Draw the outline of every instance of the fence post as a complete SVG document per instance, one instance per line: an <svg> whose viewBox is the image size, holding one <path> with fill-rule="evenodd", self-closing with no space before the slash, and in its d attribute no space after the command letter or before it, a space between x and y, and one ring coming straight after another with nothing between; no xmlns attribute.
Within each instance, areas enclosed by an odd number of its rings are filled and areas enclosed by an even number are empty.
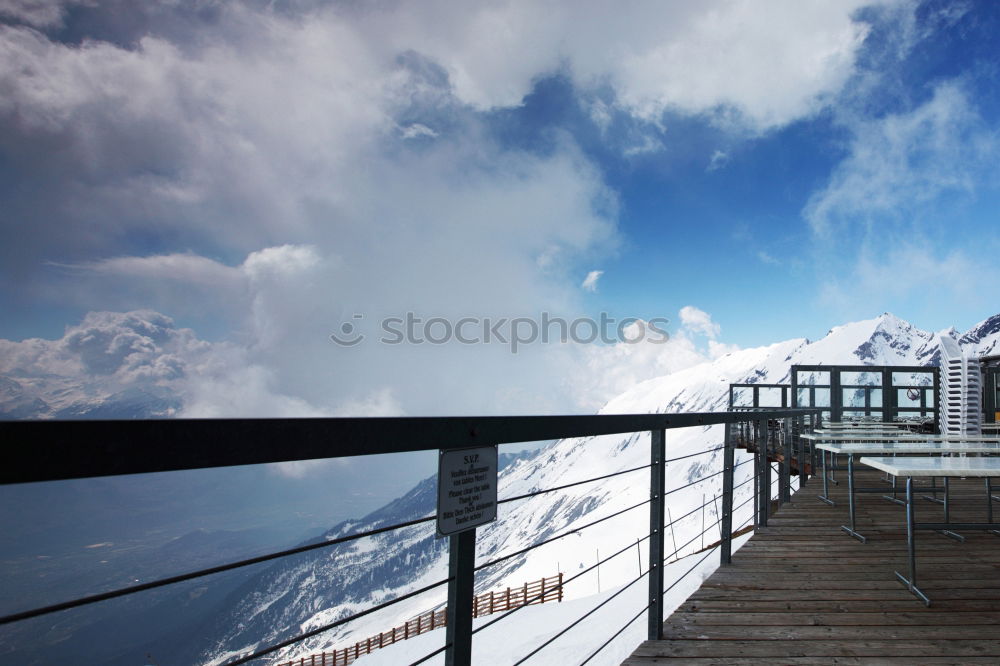
<svg viewBox="0 0 1000 666"><path fill-rule="evenodd" d="M753 523L755 528L760 525L760 485L762 473L760 464L759 447L759 438L757 434L758 421L749 421L747 424L748 437L752 438L753 444L753 500L752 504L753 508Z"/></svg>
<svg viewBox="0 0 1000 666"><path fill-rule="evenodd" d="M768 419L765 417L758 419L758 429L759 433L758 452L761 476L760 483L760 493L758 498L759 508L759 526L766 527L770 505L771 483L771 467L767 452L769 442L768 431Z"/></svg>
<svg viewBox="0 0 1000 666"><path fill-rule="evenodd" d="M463 532L450 536L449 575L446 628L447 626L445 661L446 666L471 666L472 624L476 531L474 527Z"/></svg>
<svg viewBox="0 0 1000 666"><path fill-rule="evenodd" d="M781 420L783 451L783 459L781 467L780 500L782 504L790 501L791 494L790 490L791 480L792 438L791 431L791 420L787 417Z"/></svg>
<svg viewBox="0 0 1000 666"><path fill-rule="evenodd" d="M562 602L563 598L563 574L561 571L558 575L559 588L558 589L558 602Z"/></svg>
<svg viewBox="0 0 1000 666"><path fill-rule="evenodd" d="M725 565L731 564L732 542L732 525L734 473L734 447L731 437L731 423L726 423L724 427L723 494L721 524L721 535L720 564Z"/></svg>
<svg viewBox="0 0 1000 666"><path fill-rule="evenodd" d="M803 442L800 436L803 430L804 420L802 416L794 416L792 422L792 432L795 449L797 453L797 457L799 473L799 485L800 489L805 486L809 476L805 472L806 463Z"/></svg>
<svg viewBox="0 0 1000 666"><path fill-rule="evenodd" d="M661 640L663 636L663 605L662 601L663 585L664 540L663 536L665 505L664 489L665 485L665 429L651 430L650 522L648 613L648 640Z"/></svg>

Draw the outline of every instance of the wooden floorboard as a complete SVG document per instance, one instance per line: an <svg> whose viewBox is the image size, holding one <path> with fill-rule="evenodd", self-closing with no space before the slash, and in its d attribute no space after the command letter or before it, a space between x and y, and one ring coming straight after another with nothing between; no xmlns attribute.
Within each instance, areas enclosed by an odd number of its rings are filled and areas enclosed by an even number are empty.
<svg viewBox="0 0 1000 666"><path fill-rule="evenodd" d="M837 506L820 502L821 482L815 478L774 514L733 557L733 565L718 568L664 623L664 640L643 642L623 664L645 666L663 663L724 664L1000 664L1000 536L969 530L964 544L931 532L917 533L918 584L933 601L928 608L895 579L894 570L907 574L904 508L873 493L858 494L857 530L869 539L865 545L839 530L848 520L846 477L829 491ZM986 504L983 480L954 481L951 486L951 521L984 522ZM942 505L919 499L916 508L917 521L941 521ZM858 470L857 484L860 488L886 485L875 471ZM1000 504L994 505L1000 520Z"/></svg>

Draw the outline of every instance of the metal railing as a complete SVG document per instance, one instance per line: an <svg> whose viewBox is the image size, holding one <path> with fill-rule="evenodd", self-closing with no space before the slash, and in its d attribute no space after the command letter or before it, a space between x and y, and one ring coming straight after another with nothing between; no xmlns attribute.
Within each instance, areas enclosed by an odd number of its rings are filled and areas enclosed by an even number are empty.
<svg viewBox="0 0 1000 666"><path fill-rule="evenodd" d="M517 662L526 661L632 586L647 578L649 602L584 661L589 661L645 613L649 639L662 639L665 595L718 549L721 564L731 563L733 539L752 521L753 526L766 526L773 499L788 501L791 489L791 459L798 455L800 470L807 453L796 434L819 420L821 409L764 409L752 412L570 416L159 420L133 421L0 421L0 437L6 444L7 463L0 468L0 483L7 484L430 450L444 451L479 446L642 432L650 432L649 464L498 500L503 504L649 469L650 490L648 499L479 565L475 563L476 529L449 537L448 577L226 662L228 666L250 662L357 619L447 585L447 613L445 645L413 663L421 663L444 651L447 664L470 664L473 636L526 607L532 600L472 629L475 573L648 504L649 532L631 539L613 553L562 581L563 587L647 541L647 568L633 580ZM318 551L360 539L434 521L432 515L349 535L14 613L0 618L3 625L301 553ZM723 442L704 451L667 459L667 430L723 424ZM665 487L667 463L722 450L722 469L669 490ZM688 542L667 551L664 533L694 512L721 499L719 518ZM669 520L668 496L721 475L722 493L684 515ZM718 527L719 538L686 573L667 585L664 567L692 554L682 554L695 540ZM734 529L734 513L753 500L752 518ZM734 508L734 491L753 481L754 493ZM751 477L734 486L736 469L753 462ZM736 463L736 448L746 448L754 456ZM775 485L771 475L777 460L778 479Z"/></svg>

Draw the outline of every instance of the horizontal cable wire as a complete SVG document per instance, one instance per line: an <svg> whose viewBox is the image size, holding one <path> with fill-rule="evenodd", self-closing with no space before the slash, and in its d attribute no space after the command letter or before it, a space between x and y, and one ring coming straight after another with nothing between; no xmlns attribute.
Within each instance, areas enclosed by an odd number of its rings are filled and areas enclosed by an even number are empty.
<svg viewBox="0 0 1000 666"><path fill-rule="evenodd" d="M523 663L587 618L623 593L633 585L644 578L648 575L648 571L634 579L615 593L583 615L537 647L514 664L514 666L517 666Z"/></svg>
<svg viewBox="0 0 1000 666"><path fill-rule="evenodd" d="M416 666L447 650L447 649L453 645L450 643L446 643L445 645L430 653L421 658L416 661L412 662L409 666Z"/></svg>
<svg viewBox="0 0 1000 666"><path fill-rule="evenodd" d="M600 646L579 665L584 666L589 662L608 645L623 632L633 623L650 609L651 604L648 604L643 608L619 629L619 630Z"/></svg>
<svg viewBox="0 0 1000 666"><path fill-rule="evenodd" d="M435 520L435 516L426 517L362 532L332 540L310 544L192 572L126 587L111 591L83 597L73 600L0 617L0 625L5 624L123 596L139 592L231 570L276 559L332 546L362 538Z"/></svg>
<svg viewBox="0 0 1000 666"><path fill-rule="evenodd" d="M694 457L721 450L725 448L724 446L714 448L705 450L695 453L677 457L668 460L664 460L664 464L666 464L680 460L688 458Z"/></svg>
<svg viewBox="0 0 1000 666"><path fill-rule="evenodd" d="M0 624L5 624L124 596L147 590L290 556L333 546L363 538L432 521L437 517L429 516L350 535L336 539L297 547L145 583L140 584L0 617ZM234 666L270 653L281 648L398 602L444 583L446 580L371 608L337 622L322 627L234 662L230 662L230 666ZM524 553L570 534L592 526L650 502L647 500L567 532L476 567L479 570ZM642 466L523 495L506 498L497 503L505 503L646 469L652 465ZM666 492L664 497L723 473L717 472ZM663 464L720 450L725 447L718 447L700 452L666 460ZM572 580L592 569L592 567L566 581ZM624 551L620 551L598 564L613 558ZM744 461L735 468L750 461Z"/></svg>
<svg viewBox="0 0 1000 666"><path fill-rule="evenodd" d="M364 610L342 619L322 626L240 658L233 661L225 662L225 666L235 666L249 662L298 642L329 630L358 618L393 605L436 588L449 582L452 578L447 578L442 580Z"/></svg>
<svg viewBox="0 0 1000 666"><path fill-rule="evenodd" d="M725 471L720 469L720 471L700 478L696 480L682 486L677 487L671 490L664 493L664 497L681 490L692 486L714 477L721 474Z"/></svg>
<svg viewBox="0 0 1000 666"><path fill-rule="evenodd" d="M362 532L336 539L297 547L225 564L110 591L0 617L0 625L6 624L124 596L151 589L173 584L293 555L338 545L362 538L435 520L436 516L426 517ZM508 502L612 477L649 468L650 464L607 475L501 500L497 504Z"/></svg>
<svg viewBox="0 0 1000 666"><path fill-rule="evenodd" d="M624 474L649 468L652 465L648 464L642 466L605 475L571 483L547 489L534 491L533 492L498 500L497 504L501 504L513 501L532 497L579 485L609 478Z"/></svg>
<svg viewBox="0 0 1000 666"><path fill-rule="evenodd" d="M563 489L613 477L632 472L648 469L652 465L645 465L609 474L559 486L548 489L536 491L498 500L498 504L505 503ZM721 450L726 447L718 447L691 454L677 457L663 461L663 465L687 458L694 457Z"/></svg>
<svg viewBox="0 0 1000 666"><path fill-rule="evenodd" d="M588 528L649 503L652 501L648 499L587 524L565 532L527 547L476 566L474 570L478 571L534 549L561 538Z"/></svg>
<svg viewBox="0 0 1000 666"><path fill-rule="evenodd" d="M685 514L674 519L670 522L664 525L663 528L669 527L689 516L700 509L704 508L718 499L716 495L711 501L706 501L701 505L695 507Z"/></svg>
<svg viewBox="0 0 1000 666"><path fill-rule="evenodd" d="M588 573L603 564L631 549L636 543L640 543L650 538L650 534L646 534L635 542L630 543L625 547L575 575L565 580L561 585L557 585L556 588L563 588L574 580ZM509 611L500 617L485 624L476 629L472 633L474 634L498 622L514 612L524 607L529 604L525 604ZM711 503L707 501L700 506L693 509L687 513L664 526L664 527L671 526L676 522L683 519L698 510ZM700 533L674 551L673 555L676 557L678 552L703 534L707 532L708 528ZM665 562L665 564L673 564L696 553L692 553L685 556L679 557L669 562ZM541 594L538 594L529 600L529 602L541 598ZM707 527L713 527L719 524L720 520ZM637 581L633 580L629 585ZM713 498L713 502L718 498Z"/></svg>
<svg viewBox="0 0 1000 666"><path fill-rule="evenodd" d="M592 571L601 565L630 550L638 543L646 540L651 536L647 534L636 542L632 542L618 551L583 570L553 587L553 589L561 589L574 580ZM530 602L520 606L516 607L508 611L499 617L486 623L475 629L471 632L474 634L504 619L513 613L528 606ZM531 602L541 598L541 592L530 599Z"/></svg>
<svg viewBox="0 0 1000 666"><path fill-rule="evenodd" d="M604 521L641 506L647 504L652 500L647 500L631 506L592 522L555 536L509 554L500 557L485 563L478 565L475 570L477 571L524 553L573 533L586 529ZM664 497L671 494L709 479L722 473L721 471L700 478L687 484L673 489L663 494Z"/></svg>
<svg viewBox="0 0 1000 666"><path fill-rule="evenodd" d="M707 551L705 555L687 571L679 577L660 594L665 595L702 563L710 555L719 547L717 546Z"/></svg>
<svg viewBox="0 0 1000 666"><path fill-rule="evenodd" d="M569 625L557 634L553 636L526 655L519 661L515 662L515 666L523 663L554 641L607 604L620 594L647 576L649 571L634 579L624 587ZM585 664L606 647L645 612L650 608L648 604L594 652L582 662ZM714 546L696 564L681 575L671 586L664 590L664 594L668 593L679 582L698 567L718 546ZM679 558L671 562L664 561L663 566L676 563L685 558ZM701 534L695 535L695 539L708 531L707 527ZM713 527L720 522L716 521L714 525L708 527ZM695 553L685 556L689 557Z"/></svg>
<svg viewBox="0 0 1000 666"><path fill-rule="evenodd" d="M756 499L756 495L751 495L749 498L733 509L733 514L737 510L741 508L750 502Z"/></svg>
<svg viewBox="0 0 1000 666"><path fill-rule="evenodd" d="M678 547L676 547L672 555L675 559L668 562L664 557L664 561L668 564L678 561L684 558L679 556L680 551L682 550L704 534L708 529L696 535L683 544ZM694 553L689 553L689 555L696 554Z"/></svg>

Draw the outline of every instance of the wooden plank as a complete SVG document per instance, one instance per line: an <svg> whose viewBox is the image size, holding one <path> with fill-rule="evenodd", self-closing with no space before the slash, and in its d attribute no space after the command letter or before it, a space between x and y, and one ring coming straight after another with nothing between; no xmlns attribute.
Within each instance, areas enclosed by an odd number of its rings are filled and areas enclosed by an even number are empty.
<svg viewBox="0 0 1000 666"><path fill-rule="evenodd" d="M734 563L715 572L664 622L665 641L644 642L624 663L636 666L666 662L700 664L945 664L1000 663L1000 541L993 535L969 531L963 544L926 531L918 534L917 549L920 584L934 602L927 608L894 579L893 570L906 571L905 534L902 508L873 494L858 496L857 527L870 540L866 545L849 537L839 529L847 520L846 488L831 485L831 495L838 503L834 508L815 499L818 483L813 483L782 507L734 556ZM952 482L952 521L982 522L984 499L981 480ZM941 520L942 507L923 501L916 506L917 520ZM858 474L858 486L870 487L880 485L875 473Z"/></svg>
<svg viewBox="0 0 1000 666"><path fill-rule="evenodd" d="M966 640L825 640L806 641L772 640L689 640L647 641L640 645L632 657L708 658L713 657L766 657L782 659L790 657L901 657L920 658L915 663L924 663L923 658L931 656L948 657L954 659L960 657L1000 657L1000 640Z"/></svg>
<svg viewBox="0 0 1000 666"><path fill-rule="evenodd" d="M784 666L828 666L832 664L841 665L885 666L914 666L915 662L913 657L785 657L779 662ZM720 666L774 666L775 662L773 657L734 657L728 658L710 657L704 658L688 657L684 659L684 664ZM966 656L959 659L952 657L925 657L920 657L919 664L961 666L968 664L997 664L996 657L974 657ZM658 664L677 664L675 658L651 657L630 657L623 662L623 666L654 666Z"/></svg>
<svg viewBox="0 0 1000 666"><path fill-rule="evenodd" d="M743 640L793 642L827 640L850 642L870 640L903 640L908 641L932 639L941 640L976 640L991 632L995 635L996 625L950 625L940 626L936 624L910 625L888 624L879 626L865 625L833 625L753 626L699 625L678 623L671 621L665 625L664 640L692 638L695 634L699 640L724 641Z"/></svg>
<svg viewBox="0 0 1000 666"><path fill-rule="evenodd" d="M852 626L865 625L884 626L900 624L908 624L914 626L941 625L970 625L989 624L1000 625L1000 612L976 612L928 613L920 611L883 612L834 612L824 613L750 612L689 612L679 611L670 616L669 623L675 626L689 625L758 626L776 625L781 626Z"/></svg>

